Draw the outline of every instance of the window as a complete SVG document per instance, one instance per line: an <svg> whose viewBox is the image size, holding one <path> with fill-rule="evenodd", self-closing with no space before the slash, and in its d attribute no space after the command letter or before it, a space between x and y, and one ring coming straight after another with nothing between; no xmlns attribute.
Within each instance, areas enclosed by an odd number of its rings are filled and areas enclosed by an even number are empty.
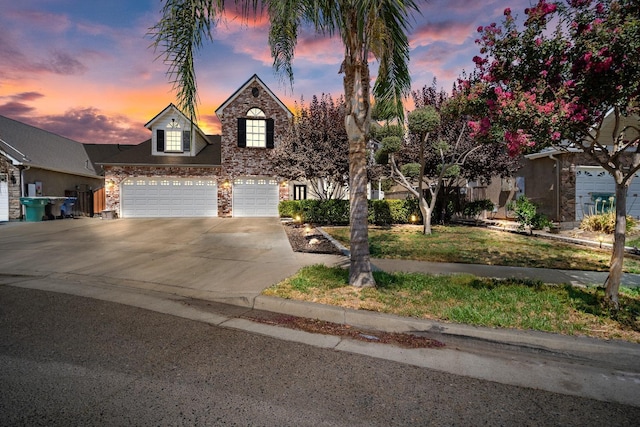
<svg viewBox="0 0 640 427"><path fill-rule="evenodd" d="M294 200L305 200L307 197L307 189L306 185L300 185L296 184L295 186L294 184Z"/></svg>
<svg viewBox="0 0 640 427"><path fill-rule="evenodd" d="M156 129L156 151L159 153L165 152L172 153L176 153L189 152L191 147L191 132L188 130L181 130L181 124L174 119L166 125L165 129Z"/></svg>
<svg viewBox="0 0 640 427"><path fill-rule="evenodd" d="M246 147L266 147L266 128L265 115L263 111L257 108L253 108L248 111L247 116L249 118L246 122Z"/></svg>
<svg viewBox="0 0 640 427"><path fill-rule="evenodd" d="M253 147L274 148L273 137L273 131L274 119L267 119L265 114L260 108L251 108L247 113L245 118L238 118L238 147Z"/></svg>
<svg viewBox="0 0 640 427"><path fill-rule="evenodd" d="M182 151L182 137L181 128L180 124L173 120L165 127L167 128L166 135L166 140L165 151Z"/></svg>

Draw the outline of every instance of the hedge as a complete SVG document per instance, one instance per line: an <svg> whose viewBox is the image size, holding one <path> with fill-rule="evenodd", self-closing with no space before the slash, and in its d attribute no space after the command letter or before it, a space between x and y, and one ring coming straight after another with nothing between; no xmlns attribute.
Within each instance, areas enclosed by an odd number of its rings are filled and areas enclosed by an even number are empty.
<svg viewBox="0 0 640 427"><path fill-rule="evenodd" d="M349 200L300 200L298 201L282 201L279 205L279 211L280 217L296 218L299 214L301 221L321 225L349 225ZM405 199L403 200L369 200L368 205L368 222L377 225L406 224L411 222L411 216L416 215L416 223L421 223L422 221L417 199Z"/></svg>

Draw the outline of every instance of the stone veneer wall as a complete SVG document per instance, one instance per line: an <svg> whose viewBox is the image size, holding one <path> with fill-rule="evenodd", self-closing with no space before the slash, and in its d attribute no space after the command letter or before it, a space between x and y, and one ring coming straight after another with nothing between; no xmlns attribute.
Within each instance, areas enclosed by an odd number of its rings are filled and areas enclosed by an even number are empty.
<svg viewBox="0 0 640 427"><path fill-rule="evenodd" d="M237 119L244 117L251 108L260 108L268 118L274 119L274 141L277 146L281 134L289 125L289 119L288 112L283 109L258 82L254 82L241 92L237 96L223 111L219 116L222 130L221 141L221 160L222 166L221 183L228 182L228 186L224 184L218 186L219 217L227 217L232 216L232 203L233 179L240 177L261 177L277 179L280 184L282 180L278 178L273 170L268 156L271 149L248 147L241 148L237 146ZM289 195L288 185L279 184L279 200L289 200ZM253 88L258 88L258 96L254 97L252 93Z"/></svg>
<svg viewBox="0 0 640 427"><path fill-rule="evenodd" d="M12 164L4 157L0 155L0 173L6 173L7 177L9 197L9 220L16 220L22 218L22 209L20 201L21 193L20 189L21 187L21 178L20 169ZM12 173L15 178L16 182L14 185L11 181Z"/></svg>
<svg viewBox="0 0 640 427"><path fill-rule="evenodd" d="M223 182L219 179L220 171L219 167L212 168L196 167L151 167L129 166L105 166L105 190L106 204L105 209L120 212L120 190L122 182L131 177L162 177L185 178L204 178L208 179L215 178L219 188ZM112 180L114 185L108 185ZM220 207L220 199L218 202Z"/></svg>

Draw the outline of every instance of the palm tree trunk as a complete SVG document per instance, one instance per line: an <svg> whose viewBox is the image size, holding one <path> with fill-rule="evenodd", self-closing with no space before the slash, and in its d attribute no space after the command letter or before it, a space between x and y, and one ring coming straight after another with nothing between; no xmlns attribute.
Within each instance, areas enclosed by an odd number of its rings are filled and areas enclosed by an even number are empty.
<svg viewBox="0 0 640 427"><path fill-rule="evenodd" d="M349 284L356 287L362 287L375 286L370 260L368 231L367 168L366 136L369 130L370 111L369 92L369 72L367 62L346 54L344 66L344 81L346 104L345 126L349 141L349 179L350 201L350 265Z"/></svg>
<svg viewBox="0 0 640 427"><path fill-rule="evenodd" d="M626 238L626 207L627 185L621 184L616 179L616 186L615 190L616 198L616 218L612 256L611 257L609 275L606 283L605 296L605 301L615 309L619 309L619 304L618 293L622 275L625 242Z"/></svg>

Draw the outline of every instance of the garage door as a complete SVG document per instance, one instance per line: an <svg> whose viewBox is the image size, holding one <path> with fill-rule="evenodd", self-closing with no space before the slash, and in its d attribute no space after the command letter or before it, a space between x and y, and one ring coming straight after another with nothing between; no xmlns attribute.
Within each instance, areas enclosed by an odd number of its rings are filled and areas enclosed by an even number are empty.
<svg viewBox="0 0 640 427"><path fill-rule="evenodd" d="M273 179L242 178L234 180L233 193L233 217L278 217L278 203L279 197L278 184L277 180Z"/></svg>
<svg viewBox="0 0 640 427"><path fill-rule="evenodd" d="M593 214L596 210L601 213L604 205L605 209L610 207L609 197L615 196L615 183L612 175L600 167L576 167L576 220L581 220L583 216ZM640 196L640 179L636 173L629 188L627 195L627 214L636 218L640 218L640 201L637 200Z"/></svg>
<svg viewBox="0 0 640 427"><path fill-rule="evenodd" d="M121 206L121 215L126 218L139 217L217 217L217 188L216 181L204 179L170 178L131 178L122 183Z"/></svg>
<svg viewBox="0 0 640 427"><path fill-rule="evenodd" d="M0 181L0 221L9 221L9 203L8 186L8 182L4 181Z"/></svg>

